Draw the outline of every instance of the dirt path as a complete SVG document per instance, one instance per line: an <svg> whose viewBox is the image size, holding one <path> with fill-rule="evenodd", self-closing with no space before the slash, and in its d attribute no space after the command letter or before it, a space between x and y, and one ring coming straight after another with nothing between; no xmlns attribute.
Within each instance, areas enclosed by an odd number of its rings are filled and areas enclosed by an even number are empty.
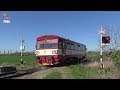
<svg viewBox="0 0 120 90"><path fill-rule="evenodd" d="M56 70L62 74L62 79L72 79L71 73L70 73L69 69L65 66L63 67L61 67Z"/></svg>
<svg viewBox="0 0 120 90"><path fill-rule="evenodd" d="M45 76L53 71L59 69L56 67L48 69L47 69L35 72L35 73L30 74L18 77L12 79L43 79Z"/></svg>
<svg viewBox="0 0 120 90"><path fill-rule="evenodd" d="M40 71L27 75L25 75L20 77L12 78L15 79L43 79L45 76L54 71L57 71L61 73L62 74L62 78L65 79L69 79L67 78L69 74L68 71L65 66L62 67L55 67L48 69Z"/></svg>

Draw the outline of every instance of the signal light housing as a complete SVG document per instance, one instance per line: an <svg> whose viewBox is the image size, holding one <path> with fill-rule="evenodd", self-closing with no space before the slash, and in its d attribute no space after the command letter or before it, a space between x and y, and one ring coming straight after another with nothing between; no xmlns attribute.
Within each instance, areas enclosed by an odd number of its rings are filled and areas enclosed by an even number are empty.
<svg viewBox="0 0 120 90"><path fill-rule="evenodd" d="M102 39L102 43L105 44L109 44L110 42L110 36L103 36Z"/></svg>

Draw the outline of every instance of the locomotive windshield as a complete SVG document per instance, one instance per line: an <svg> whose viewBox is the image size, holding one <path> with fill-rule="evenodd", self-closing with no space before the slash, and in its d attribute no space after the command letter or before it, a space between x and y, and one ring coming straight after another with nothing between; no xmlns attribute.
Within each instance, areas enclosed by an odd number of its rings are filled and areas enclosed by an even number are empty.
<svg viewBox="0 0 120 90"><path fill-rule="evenodd" d="M57 43L49 43L47 44L46 44L45 48L49 49L51 48L54 49L52 48L57 48Z"/></svg>
<svg viewBox="0 0 120 90"><path fill-rule="evenodd" d="M37 44L36 47L36 49L44 49L44 44Z"/></svg>
<svg viewBox="0 0 120 90"><path fill-rule="evenodd" d="M49 40L37 41L36 49L53 49L58 48L58 39L53 39Z"/></svg>
<svg viewBox="0 0 120 90"><path fill-rule="evenodd" d="M37 47L35 48L40 49L52 49L57 48L58 44L56 43L48 43L46 44L37 44Z"/></svg>

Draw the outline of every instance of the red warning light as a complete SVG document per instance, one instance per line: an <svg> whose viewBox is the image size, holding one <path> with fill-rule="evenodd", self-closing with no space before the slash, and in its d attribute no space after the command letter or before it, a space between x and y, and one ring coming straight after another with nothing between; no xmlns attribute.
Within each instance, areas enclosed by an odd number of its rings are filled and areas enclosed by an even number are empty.
<svg viewBox="0 0 120 90"><path fill-rule="evenodd" d="M110 36L105 36L103 37L102 38L102 43L108 44L109 42L110 44Z"/></svg>

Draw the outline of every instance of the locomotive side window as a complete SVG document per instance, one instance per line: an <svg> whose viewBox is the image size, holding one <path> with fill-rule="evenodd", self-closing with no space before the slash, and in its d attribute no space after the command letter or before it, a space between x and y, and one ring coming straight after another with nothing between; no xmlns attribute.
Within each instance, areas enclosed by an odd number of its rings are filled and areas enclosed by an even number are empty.
<svg viewBox="0 0 120 90"><path fill-rule="evenodd" d="M85 50L85 46L82 46L82 50Z"/></svg>
<svg viewBox="0 0 120 90"><path fill-rule="evenodd" d="M75 50L79 49L78 48L77 44L75 44Z"/></svg>
<svg viewBox="0 0 120 90"><path fill-rule="evenodd" d="M86 50L86 47L84 45L84 50Z"/></svg>
<svg viewBox="0 0 120 90"><path fill-rule="evenodd" d="M60 41L59 43L59 47L61 50L62 46L62 43Z"/></svg>
<svg viewBox="0 0 120 90"><path fill-rule="evenodd" d="M83 47L83 51L85 49L84 45Z"/></svg>
<svg viewBox="0 0 120 90"><path fill-rule="evenodd" d="M70 49L70 43L67 43L66 45L66 49Z"/></svg>
<svg viewBox="0 0 120 90"><path fill-rule="evenodd" d="M85 49L85 45L83 49L84 51Z"/></svg>
<svg viewBox="0 0 120 90"><path fill-rule="evenodd" d="M71 44L71 49L74 50L75 50L75 48L74 44Z"/></svg>
<svg viewBox="0 0 120 90"><path fill-rule="evenodd" d="M63 41L63 50L65 47L65 43Z"/></svg>
<svg viewBox="0 0 120 90"><path fill-rule="evenodd" d="M84 48L82 44L82 49L81 49L83 52Z"/></svg>
<svg viewBox="0 0 120 90"><path fill-rule="evenodd" d="M80 50L80 45L78 45L78 50Z"/></svg>
<svg viewBox="0 0 120 90"><path fill-rule="evenodd" d="M80 50L82 51L83 46L81 44Z"/></svg>

